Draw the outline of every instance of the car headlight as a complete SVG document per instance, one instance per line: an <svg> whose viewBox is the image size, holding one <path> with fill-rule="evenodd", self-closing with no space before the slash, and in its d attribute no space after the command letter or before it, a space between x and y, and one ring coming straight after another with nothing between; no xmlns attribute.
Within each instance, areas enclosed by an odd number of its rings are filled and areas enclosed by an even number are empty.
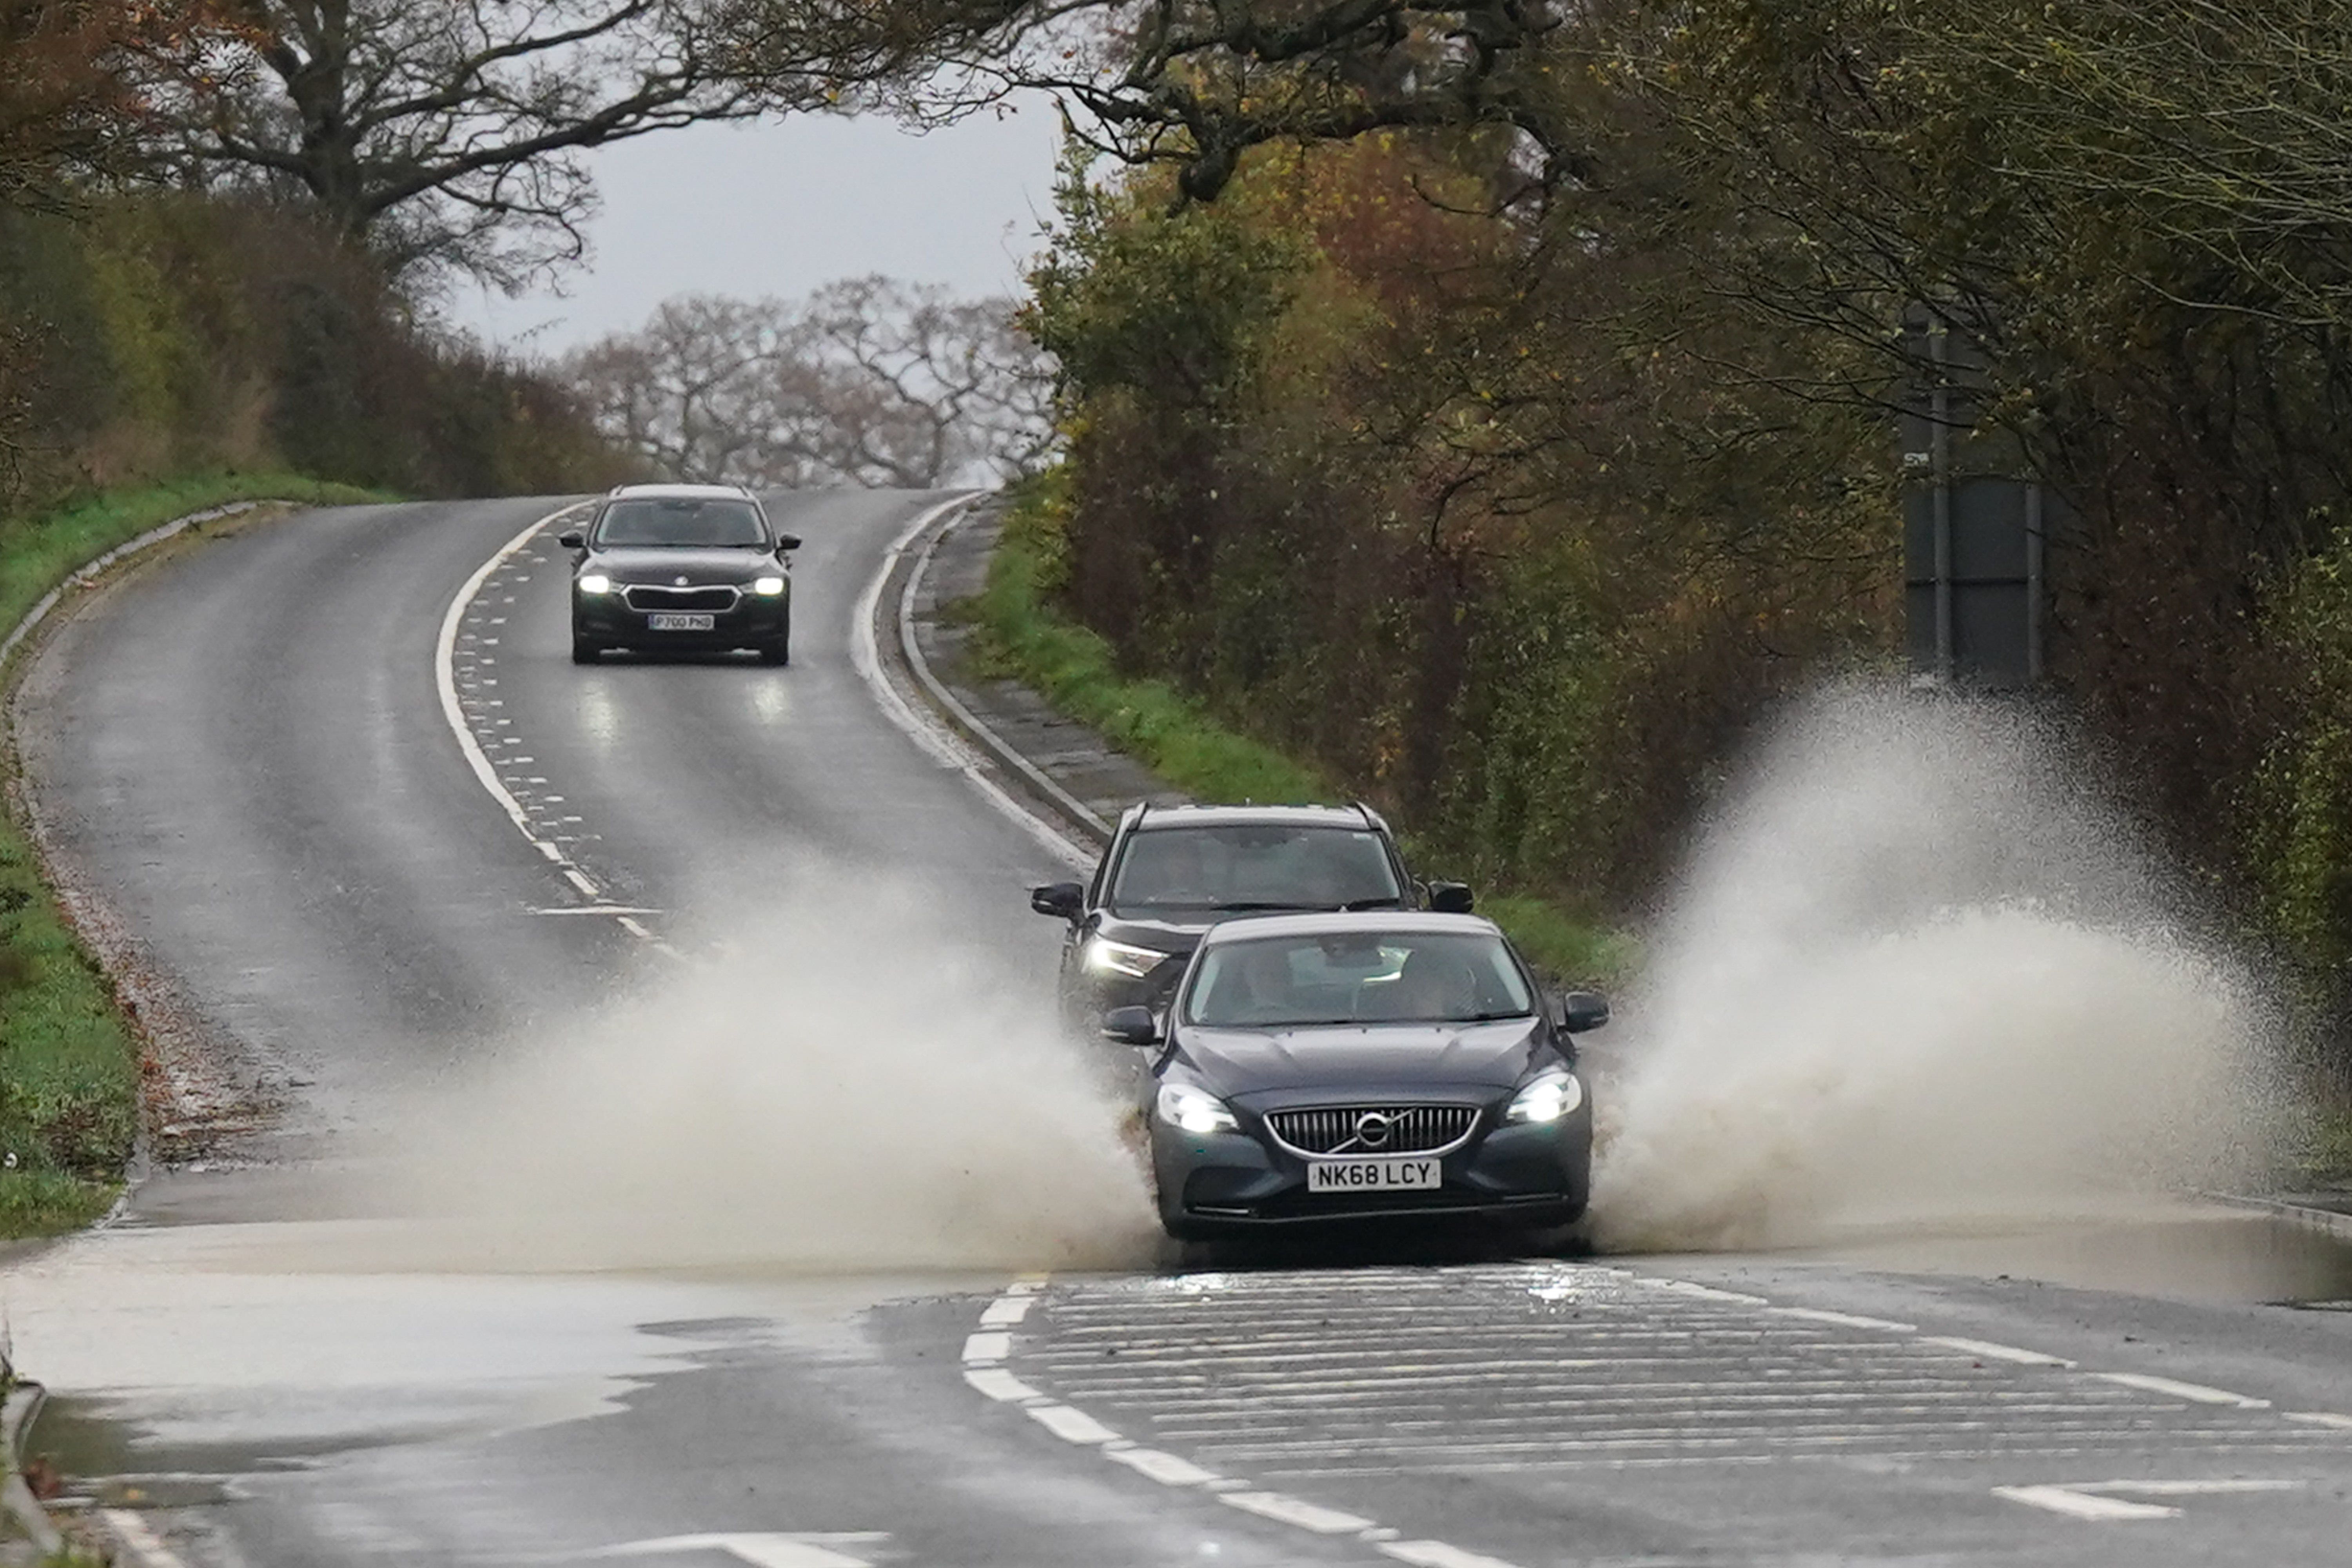
<svg viewBox="0 0 2352 1568"><path fill-rule="evenodd" d="M1166 959L1167 955L1156 950L1119 942L1097 936L1089 941L1084 951L1082 962L1087 969L1097 973L1113 973L1137 978L1143 978Z"/></svg>
<svg viewBox="0 0 2352 1568"><path fill-rule="evenodd" d="M1239 1122L1231 1110L1217 1099L1196 1088L1180 1084L1163 1084L1157 1093L1156 1107L1159 1119L1185 1131L1197 1134L1237 1131Z"/></svg>
<svg viewBox="0 0 2352 1568"><path fill-rule="evenodd" d="M583 594L599 595L611 592L612 581L608 575L601 573L590 573L582 575L576 579L576 585Z"/></svg>
<svg viewBox="0 0 2352 1568"><path fill-rule="evenodd" d="M1578 1110L1585 1099L1581 1083L1571 1072L1553 1068L1519 1089L1504 1113L1506 1123L1549 1123Z"/></svg>
<svg viewBox="0 0 2352 1568"><path fill-rule="evenodd" d="M780 596L785 592L786 579L781 575L767 575L755 578L751 584L752 593L760 596Z"/></svg>

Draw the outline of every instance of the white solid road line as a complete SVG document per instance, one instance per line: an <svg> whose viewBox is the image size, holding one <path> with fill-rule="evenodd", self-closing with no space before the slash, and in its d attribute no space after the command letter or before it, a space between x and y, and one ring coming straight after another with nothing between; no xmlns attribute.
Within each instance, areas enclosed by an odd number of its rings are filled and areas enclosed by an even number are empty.
<svg viewBox="0 0 2352 1568"><path fill-rule="evenodd" d="M1917 1332L1916 1325L1875 1318L1801 1307L1775 1307L1770 1310L1777 1315L1834 1326L1909 1334Z"/></svg>
<svg viewBox="0 0 2352 1568"><path fill-rule="evenodd" d="M463 713L455 678L455 648L463 617L488 578L524 547L544 527L584 503L572 502L531 522L491 556L464 584L449 604L437 637L435 655L436 680L444 717L478 782L507 814L518 830L550 859L562 863L562 851L538 837L521 804L506 788Z"/></svg>
<svg viewBox="0 0 2352 1568"><path fill-rule="evenodd" d="M2100 1380L2146 1392L2167 1395L2195 1403L2232 1406L2244 1409L2268 1409L2272 1402L2211 1387L2151 1375L2129 1373L2095 1373L2091 1374Z"/></svg>
<svg viewBox="0 0 2352 1568"><path fill-rule="evenodd" d="M1994 1342L1964 1338L1939 1336L1922 1336L1919 1342L1947 1348L1983 1359L2005 1362L2021 1365L2070 1368L2077 1364L2066 1359L2037 1352Z"/></svg>
<svg viewBox="0 0 2352 1568"><path fill-rule="evenodd" d="M875 625L886 583L913 541L946 513L971 501L972 494L967 492L917 516L893 542L858 603L852 629L852 664L869 687L883 715L944 768L958 773L990 804L1061 862L1080 868L1092 866L1095 856L1066 838L989 778L983 762L945 726L917 712L889 679L881 664Z"/></svg>
<svg viewBox="0 0 2352 1568"><path fill-rule="evenodd" d="M605 1548L591 1555L603 1557L668 1556L713 1552L726 1552L758 1568L870 1568L866 1560L833 1549L836 1545L886 1543L888 1535L879 1532L802 1532L798 1533L707 1533L658 1538Z"/></svg>

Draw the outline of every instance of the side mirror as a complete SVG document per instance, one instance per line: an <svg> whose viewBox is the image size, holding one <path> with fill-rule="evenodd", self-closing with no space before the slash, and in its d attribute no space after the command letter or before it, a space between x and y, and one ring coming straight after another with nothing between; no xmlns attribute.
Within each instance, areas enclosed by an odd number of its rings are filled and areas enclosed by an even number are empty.
<svg viewBox="0 0 2352 1568"><path fill-rule="evenodd" d="M1085 893L1083 885L1073 882L1046 885L1032 889L1031 908L1037 913L1073 921L1076 921L1082 913Z"/></svg>
<svg viewBox="0 0 2352 1568"><path fill-rule="evenodd" d="M1150 1046L1160 1042L1160 1032L1150 1010L1145 1007L1129 1005L1109 1009L1101 1016L1100 1032L1104 1038L1119 1043L1136 1046Z"/></svg>
<svg viewBox="0 0 2352 1568"><path fill-rule="evenodd" d="M573 551L584 550L586 546L585 535L582 531L572 530L558 534L556 542L560 548Z"/></svg>
<svg viewBox="0 0 2352 1568"><path fill-rule="evenodd" d="M1601 1028L1610 1021L1611 1012L1609 1002L1598 994L1586 991L1570 991L1558 999L1556 1020L1559 1026L1570 1035L1590 1032Z"/></svg>
<svg viewBox="0 0 2352 1568"><path fill-rule="evenodd" d="M1474 907L1474 895L1466 884L1446 881L1433 881L1426 886L1428 905L1432 911L1462 914L1472 913Z"/></svg>
<svg viewBox="0 0 2352 1568"><path fill-rule="evenodd" d="M779 554L802 548L803 541L799 535L781 532L776 537L775 550Z"/></svg>

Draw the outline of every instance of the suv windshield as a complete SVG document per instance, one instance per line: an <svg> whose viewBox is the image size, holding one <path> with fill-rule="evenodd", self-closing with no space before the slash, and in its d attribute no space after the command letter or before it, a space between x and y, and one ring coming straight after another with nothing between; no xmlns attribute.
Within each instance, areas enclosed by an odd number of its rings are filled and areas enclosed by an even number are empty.
<svg viewBox="0 0 2352 1568"><path fill-rule="evenodd" d="M595 542L601 546L755 547L767 542L757 509L749 501L719 498L628 498L608 503L596 525Z"/></svg>
<svg viewBox="0 0 2352 1568"><path fill-rule="evenodd" d="M1204 954L1186 996L1185 1016L1192 1024L1213 1027L1268 1028L1312 1025L1468 1022L1528 1016L1533 1011L1530 990L1517 963L1498 937L1478 932L1352 932L1232 942L1216 945Z"/></svg>
<svg viewBox="0 0 2352 1568"><path fill-rule="evenodd" d="M1403 903L1402 890L1381 837L1370 830L1275 825L1225 825L1145 829L1131 835L1115 877L1108 903L1119 913L1197 912L1254 909L1318 909Z"/></svg>

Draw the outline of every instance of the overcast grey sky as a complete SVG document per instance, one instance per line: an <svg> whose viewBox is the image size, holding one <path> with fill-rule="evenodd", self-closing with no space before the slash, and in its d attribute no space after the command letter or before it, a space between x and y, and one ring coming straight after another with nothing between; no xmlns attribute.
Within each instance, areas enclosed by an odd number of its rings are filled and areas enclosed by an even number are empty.
<svg viewBox="0 0 2352 1568"><path fill-rule="evenodd" d="M661 301L680 292L797 296L834 279L872 272L947 286L963 295L1014 292L1050 207L1059 125L1049 103L1035 100L1002 118L991 115L919 135L886 119L806 116L751 126L702 126L622 143L593 154L604 209L590 231L591 258L563 279L563 297L544 289L513 300L468 289L448 302L453 319L484 337L527 352L553 354L606 334L640 326Z"/></svg>

